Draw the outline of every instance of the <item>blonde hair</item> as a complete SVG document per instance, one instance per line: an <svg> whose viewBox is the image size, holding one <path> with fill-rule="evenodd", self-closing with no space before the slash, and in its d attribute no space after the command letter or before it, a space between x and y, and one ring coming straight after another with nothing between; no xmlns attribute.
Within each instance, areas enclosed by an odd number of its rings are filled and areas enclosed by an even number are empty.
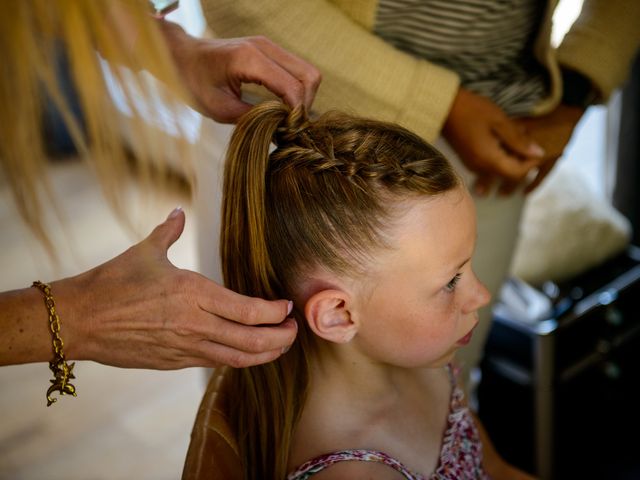
<svg viewBox="0 0 640 480"><path fill-rule="evenodd" d="M158 150L154 145L158 140L144 120L140 107L141 103L150 105L154 99L164 101L170 112L175 112L176 98L183 102L187 98L156 22L149 13L148 1L139 0L22 0L12 3L0 17L0 57L3 63L0 78L0 165L10 185L19 213L35 234L52 253L52 246L43 227L44 202L39 192L44 191L50 201L53 197L45 172L47 156L42 133L43 107L47 98L59 112L79 153L91 162L102 182L103 190L113 207L119 208L117 192L131 155L135 157L139 176L150 184L164 177L163 164L153 152ZM97 52L109 60L111 73L131 112L130 133L136 140L128 146L122 135L122 117L112 102ZM62 48L68 58L73 86L78 95L82 121L73 112L56 75L58 46ZM130 74L141 69L147 69L162 79L167 88L150 91L142 76ZM177 142L177 149L184 153L184 146Z"/></svg>
<svg viewBox="0 0 640 480"><path fill-rule="evenodd" d="M243 294L271 299L295 298L297 278L319 265L336 273L352 275L362 272L375 249L385 247L385 231L395 212L393 205L410 196L436 196L460 186L460 181L450 164L438 151L420 138L397 125L330 112L315 121L309 121L301 107L293 110L278 102L268 102L255 107L240 120L232 136L225 167L221 251L224 279L228 287ZM285 478L288 457L295 426L304 405L309 377L309 362L314 350L314 340L302 313L303 304L293 310L299 326L298 338L288 353L270 364L230 371L222 392L233 404L228 414L239 445L246 479ZM275 142L276 148L270 153L270 143Z"/></svg>

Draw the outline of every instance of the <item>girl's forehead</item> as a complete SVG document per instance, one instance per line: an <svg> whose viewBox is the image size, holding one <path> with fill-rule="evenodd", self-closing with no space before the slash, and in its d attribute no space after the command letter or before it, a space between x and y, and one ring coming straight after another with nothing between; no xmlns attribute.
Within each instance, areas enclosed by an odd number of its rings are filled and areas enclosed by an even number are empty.
<svg viewBox="0 0 640 480"><path fill-rule="evenodd" d="M476 232L475 209L472 199L466 190L459 188L434 197L417 197L408 201L400 210L389 232L390 243L389 260L396 263L399 267L405 264L410 267L413 262L419 262L423 267L427 264L435 266L439 264L457 260L460 255L471 255L475 242Z"/></svg>
<svg viewBox="0 0 640 480"><path fill-rule="evenodd" d="M455 237L463 234L467 227L475 228L475 208L472 200L466 189L457 188L435 196L417 196L406 199L396 213L395 224L392 228L393 232L397 238L421 233L430 236L443 235Z"/></svg>

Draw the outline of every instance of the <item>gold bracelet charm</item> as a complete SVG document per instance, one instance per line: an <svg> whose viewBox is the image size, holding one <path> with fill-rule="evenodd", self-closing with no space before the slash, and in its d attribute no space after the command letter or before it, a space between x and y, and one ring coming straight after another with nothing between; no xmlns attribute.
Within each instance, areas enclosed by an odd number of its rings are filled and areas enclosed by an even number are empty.
<svg viewBox="0 0 640 480"><path fill-rule="evenodd" d="M47 389L47 407L56 402L58 398L52 398L52 393L57 391L62 395L70 394L77 397L75 386L68 382L70 379L74 379L73 370L75 363L70 364L66 362L63 350L63 342L60 333L60 320L55 308L55 303L51 291L50 285L36 280L31 286L39 289L44 295L44 302L48 312L49 324L53 337L52 341L54 354L54 359L48 364L55 377L49 381L53 384Z"/></svg>

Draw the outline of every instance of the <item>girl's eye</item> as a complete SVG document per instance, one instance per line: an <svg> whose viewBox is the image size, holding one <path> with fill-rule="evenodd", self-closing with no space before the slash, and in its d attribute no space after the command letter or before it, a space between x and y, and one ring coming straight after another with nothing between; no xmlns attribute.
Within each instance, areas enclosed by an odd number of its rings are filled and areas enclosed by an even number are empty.
<svg viewBox="0 0 640 480"><path fill-rule="evenodd" d="M457 284L461 277L461 273L457 273L445 287L446 291L450 292L454 291Z"/></svg>

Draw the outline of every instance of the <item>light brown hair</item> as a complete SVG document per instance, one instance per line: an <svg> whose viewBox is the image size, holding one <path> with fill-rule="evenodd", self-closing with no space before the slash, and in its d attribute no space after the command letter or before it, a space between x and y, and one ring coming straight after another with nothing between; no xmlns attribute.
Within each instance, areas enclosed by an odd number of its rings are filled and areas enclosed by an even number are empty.
<svg viewBox="0 0 640 480"><path fill-rule="evenodd" d="M358 275L366 272L376 250L385 247L385 230L393 220L394 206L409 196L437 196L460 186L460 180L449 163L437 150L417 136L397 125L335 113L327 113L315 121L309 121L301 107L293 110L279 102L267 102L254 108L241 119L232 136L225 167L221 253L224 279L228 287L243 294L271 299L295 298L298 287L295 281L318 266L341 275ZM314 350L314 339L302 313L304 305L296 305L293 311L299 326L298 336L290 351L272 363L249 368L230 370L223 393L232 403L228 416L237 438L247 479L281 479L286 477L287 460L296 423L304 406L309 376L309 362Z"/></svg>
<svg viewBox="0 0 640 480"><path fill-rule="evenodd" d="M90 162L102 181L103 191L114 207L118 208L119 183L126 174L131 155L135 157L139 176L150 184L162 178L165 158L158 157L158 131L150 128L139 106L165 103L167 114L177 116L177 103L187 98L156 21L150 16L149 2L142 0L21 0L5 5L0 21L0 167L11 188L19 213L39 239L53 252L42 222L45 211L50 216L54 198L45 173L45 166L48 158L42 135L44 102L50 101L60 113L81 156ZM123 116L113 104L97 52L110 62L110 71L117 87L122 93L131 115L127 128L133 141L128 143L123 134ZM78 95L81 119L73 110L56 73L62 50L68 59L73 87ZM162 79L165 88L150 89L143 75L130 74L141 69L149 70ZM185 145L175 140L173 146L177 153L186 153Z"/></svg>

